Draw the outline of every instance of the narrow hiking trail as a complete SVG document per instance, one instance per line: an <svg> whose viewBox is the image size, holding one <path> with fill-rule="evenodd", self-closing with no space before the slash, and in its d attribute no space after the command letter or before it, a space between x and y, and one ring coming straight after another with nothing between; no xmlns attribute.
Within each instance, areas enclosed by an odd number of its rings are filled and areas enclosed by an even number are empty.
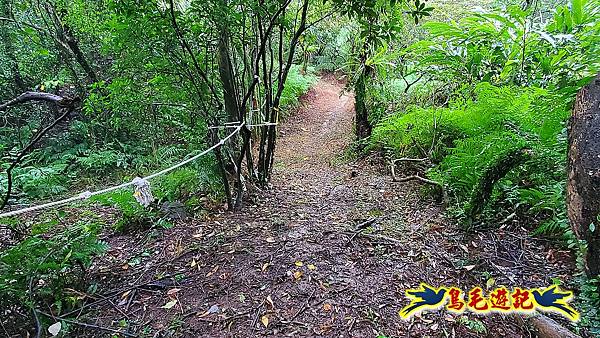
<svg viewBox="0 0 600 338"><path fill-rule="evenodd" d="M466 289L486 281L486 277L476 278L466 265L475 264L508 284L512 281L535 282L512 275L502 265L501 257L517 254L528 256L533 244L506 237L506 248L491 248L497 263L486 263L485 234L467 238L441 215L441 207L434 201L424 197L417 183L394 183L376 159L348 160L344 155L352 140L353 96L342 92L343 85L326 76L303 98L304 106L281 127L271 189L257 193L253 202L237 213L225 212L185 221L173 228L160 233L135 234L108 238L112 250L95 267L103 290L114 290L112 303L103 305L96 313L96 325L112 328L121 319L132 333L148 332L149 337L232 337L287 336L375 337L380 334L391 337L422 336L444 337L495 336L519 337L526 334L511 318L498 315L479 317L487 328L486 333L469 330L459 317L444 311L428 312L409 321L402 320L397 312L408 303L403 292L424 282L437 286L457 285ZM368 219L375 220L369 229L357 233L356 226ZM552 275L553 265L546 261L548 274ZM136 264L122 265L136 257Z"/></svg>

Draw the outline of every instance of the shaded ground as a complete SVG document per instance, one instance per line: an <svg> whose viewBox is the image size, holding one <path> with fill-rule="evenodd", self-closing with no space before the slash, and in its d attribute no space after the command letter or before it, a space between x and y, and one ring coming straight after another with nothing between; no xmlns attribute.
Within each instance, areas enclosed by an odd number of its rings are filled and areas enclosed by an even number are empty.
<svg viewBox="0 0 600 338"><path fill-rule="evenodd" d="M353 97L341 94L342 86L332 79L322 79L304 99L305 107L282 126L271 190L257 193L255 201L239 213L223 213L187 221L170 230L116 236L108 239L112 250L94 266L94 278L107 298L92 299L78 320L101 327L149 337L249 337L260 336L407 337L531 336L510 317L495 316L455 315L444 311L428 312L409 321L403 321L397 313L407 302L403 292L424 282L434 285L457 285L467 289L475 285L485 285L492 276L498 285L545 286L553 277L568 281L572 272L568 255L528 239L527 232L507 223L502 229L467 236L442 216L440 205L422 193L423 189L418 183L394 183L376 160L364 159L353 161L344 158L352 136ZM80 331L79 336L99 336L105 333L96 327ZM355 226L368 219L375 219L372 225L360 233Z"/></svg>

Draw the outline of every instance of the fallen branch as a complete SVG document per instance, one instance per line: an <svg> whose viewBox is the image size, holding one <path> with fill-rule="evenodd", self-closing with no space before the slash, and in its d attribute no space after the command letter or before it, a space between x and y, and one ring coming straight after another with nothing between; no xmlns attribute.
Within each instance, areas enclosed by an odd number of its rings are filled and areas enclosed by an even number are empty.
<svg viewBox="0 0 600 338"><path fill-rule="evenodd" d="M424 183L441 187L443 187L443 185L439 182L435 181L422 177L418 175L411 175L411 176L400 178L399 179L394 177L393 180L395 182L405 182L413 180L417 180Z"/></svg>
<svg viewBox="0 0 600 338"><path fill-rule="evenodd" d="M391 161L391 167L390 165L391 170L391 174L393 181L396 181L397 180L396 176L395 171L396 162L423 162L427 160L427 158L423 158L419 159L415 158L401 158L399 159L395 159Z"/></svg>
<svg viewBox="0 0 600 338"><path fill-rule="evenodd" d="M174 273L173 275L167 275L160 278L155 279L145 282L140 283L123 288L111 291L101 296L97 299L92 302L82 305L82 306L67 313L63 314L63 316L67 317L79 312L80 313L86 308L96 305L115 297L121 295L125 292L140 289L144 289L145 286L149 289L155 288L159 289L163 289L179 284L164 283L164 281L161 285L161 281L171 279L175 277ZM203 273L196 273L186 276L187 279L195 277L200 275Z"/></svg>
<svg viewBox="0 0 600 338"><path fill-rule="evenodd" d="M397 162L422 162L427 160L427 158L402 158L398 159L392 160L393 165L394 164Z"/></svg>
<svg viewBox="0 0 600 338"><path fill-rule="evenodd" d="M486 168L477 183L472 192L466 213L469 219L473 220L479 215L480 215L490 198L496 183L504 177L512 170L531 158L533 154L532 151L526 148L521 148L510 151L500 157Z"/></svg>
<svg viewBox="0 0 600 338"><path fill-rule="evenodd" d="M367 220L358 224L354 233L347 242L346 245L350 244L352 241L358 234L371 225L378 219L375 218L371 218Z"/></svg>
<svg viewBox="0 0 600 338"><path fill-rule="evenodd" d="M543 338L581 338L581 336L575 334L569 330L552 319L542 314L538 313L526 319L523 315L513 315L516 319L521 325L528 325L532 326L535 330L538 337Z"/></svg>
<svg viewBox="0 0 600 338"><path fill-rule="evenodd" d="M54 94L42 92L36 92L28 91L30 92L25 92L15 98L4 103L0 105L0 111L3 111L12 106L23 103L31 101L42 101L54 103L60 106L65 107L72 105L72 100Z"/></svg>
<svg viewBox="0 0 600 338"><path fill-rule="evenodd" d="M576 338L581 337L573 333L552 319L541 314L537 314L536 316L532 317L529 321L536 330L539 338Z"/></svg>
<svg viewBox="0 0 600 338"><path fill-rule="evenodd" d="M54 320L64 321L65 322L84 327L99 330L115 333L121 335L128 337L137 337L137 335L126 332L119 330L100 326L92 324L85 323L61 317L56 316L40 311L37 312L45 316Z"/></svg>

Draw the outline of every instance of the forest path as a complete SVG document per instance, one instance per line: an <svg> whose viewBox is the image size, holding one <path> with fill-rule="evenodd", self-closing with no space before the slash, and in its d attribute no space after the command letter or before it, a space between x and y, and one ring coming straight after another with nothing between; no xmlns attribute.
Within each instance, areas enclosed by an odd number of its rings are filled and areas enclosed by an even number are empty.
<svg viewBox="0 0 600 338"><path fill-rule="evenodd" d="M455 266L455 258L467 256L460 248L437 203L423 198L416 183L395 183L369 159L350 161L343 157L353 138L353 98L351 94L341 94L343 86L333 78L325 77L320 80L303 99L304 106L281 126L271 189L262 192L239 213L225 212L186 222L162 233L154 240L148 240L148 235L135 238L120 237L112 240L111 246L117 248L107 256L114 262L139 257L142 264L104 279L105 287L129 286L164 275L179 275L175 280L163 279L154 288L136 287L137 293L124 297L127 309L104 308L102 324L109 325L128 311L131 332L148 331L155 337L239 337L272 336L390 337L453 336L462 337L481 336L459 323L458 317L443 311L426 313L409 321L402 320L397 312L408 303L403 292L424 282L434 285L474 285L466 269ZM500 321L493 316L482 318L491 336L519 336L511 320ZM356 231L356 225L370 218L376 219L372 226L361 232ZM144 241L144 248L133 251L118 249L130 247L131 240ZM175 299L178 303L168 310L162 306Z"/></svg>

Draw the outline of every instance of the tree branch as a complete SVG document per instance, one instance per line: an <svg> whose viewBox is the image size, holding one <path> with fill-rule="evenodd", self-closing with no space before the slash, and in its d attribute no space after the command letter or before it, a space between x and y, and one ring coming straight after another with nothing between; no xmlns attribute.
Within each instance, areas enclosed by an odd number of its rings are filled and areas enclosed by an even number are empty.
<svg viewBox="0 0 600 338"><path fill-rule="evenodd" d="M424 183L426 183L432 185L436 185L442 187L442 184L439 182L435 181L416 175L411 175L413 176L403 177L405 178L394 179L395 182L406 182L412 180L418 180Z"/></svg>
<svg viewBox="0 0 600 338"><path fill-rule="evenodd" d="M0 111L12 106L30 101L44 101L54 103L61 107L66 107L64 113L37 134L30 142L17 156L6 171L7 177L7 187L6 194L0 208L1 211L6 206L10 197L12 190L12 171L21 161L25 156L37 143L45 135L53 128L67 117L75 109L75 105L80 100L77 98L71 99L48 93L36 92L25 92L14 99L0 105Z"/></svg>
<svg viewBox="0 0 600 338"><path fill-rule="evenodd" d="M65 98L54 94L42 92L37 92L27 91L17 97L2 104L0 104L0 111L3 111L12 106L30 101L44 101L48 102L55 103L61 106L67 106L71 103L62 100L66 100Z"/></svg>
<svg viewBox="0 0 600 338"><path fill-rule="evenodd" d="M256 58L254 67L255 71L253 78L253 80L250 85L240 104L240 108L242 112L245 112L247 102L250 97L254 91L255 86L258 84L259 80L258 74L260 65L260 58L265 55L267 37L270 35L277 19L286 8L290 4L292 0L286 0L270 20L269 25L266 30L264 35L265 39L261 37L261 43Z"/></svg>
<svg viewBox="0 0 600 338"><path fill-rule="evenodd" d="M171 22L181 44L183 49L188 52L193 63L194 67L211 92L211 93L215 99L216 104L219 105L219 111L222 105L219 99L219 97L215 88L209 80L207 75L204 71L200 66L192 50L178 24L176 18L174 10L174 1L170 0L170 12Z"/></svg>

